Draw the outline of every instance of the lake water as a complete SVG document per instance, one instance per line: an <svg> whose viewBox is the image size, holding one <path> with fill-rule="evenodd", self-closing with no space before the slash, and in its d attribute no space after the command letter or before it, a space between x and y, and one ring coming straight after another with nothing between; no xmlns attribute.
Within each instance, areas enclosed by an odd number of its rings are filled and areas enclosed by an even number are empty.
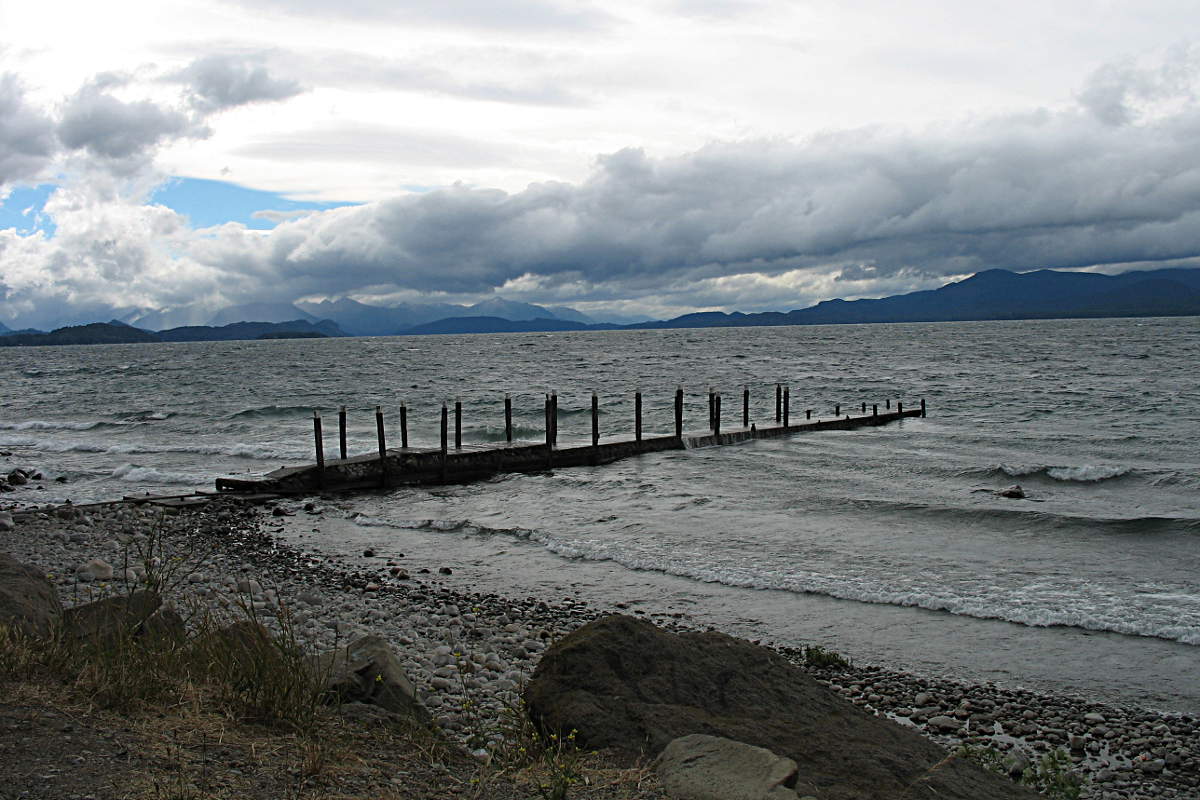
<svg viewBox="0 0 1200 800"><path fill-rule="evenodd" d="M1200 711L1200 396L1200 318L838 326L0 349L0 450L12 452L0 464L34 467L68 482L0 496L0 501L91 500L210 487L215 476L253 474L311 459L311 411L320 407L333 429L338 405L349 406L351 452L374 450L374 406L383 405L394 444L398 404L408 403L412 445L435 445L441 401L462 397L466 442L502 440L504 392L512 393L518 438L541 439L543 393L559 391L561 444L589 438L591 390L600 393L602 433L632 432L633 391L645 394L647 433L669 433L675 384L686 386L688 429L703 427L709 385L724 393L727 426L738 421L741 385L751 387L753 420L773 425L775 381L790 384L794 418L883 401L928 402L930 416L881 427L644 456L607 466L503 477L469 486L411 489L337 500L318 534L296 522L287 533L306 545L356 558L367 544L415 562L454 565L453 583L468 588L678 614L734 633L781 643L819 642L855 657L924 672L1052 690L1071 690L1168 709ZM993 490L1018 482L1026 499L999 498Z"/></svg>

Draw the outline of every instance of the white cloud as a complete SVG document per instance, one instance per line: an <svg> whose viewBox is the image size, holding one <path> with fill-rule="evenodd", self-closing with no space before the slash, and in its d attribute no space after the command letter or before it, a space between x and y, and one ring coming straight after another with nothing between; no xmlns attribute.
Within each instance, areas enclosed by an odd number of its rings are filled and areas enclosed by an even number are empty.
<svg viewBox="0 0 1200 800"><path fill-rule="evenodd" d="M1102 122L1112 125L1128 124L1151 114L1174 111L1181 107L1194 106L1196 102L1196 83L1200 69L1200 47L1193 45L1177 45L1169 50L1160 64L1144 66L1131 59L1103 64L1088 77L1078 96L1080 104Z"/></svg>
<svg viewBox="0 0 1200 800"><path fill-rule="evenodd" d="M1073 268L1200 257L1200 154L1193 145L1200 130L1200 112L1189 110L1143 124L1114 127L1078 111L1000 117L930 132L848 131L800 141L752 141L711 145L680 156L656 159L632 148L598 158L590 178L580 183L542 182L515 193L459 186L285 220L271 233L251 232L232 224L192 234L167 213L118 205L119 212L63 194L47 209L61 230L54 240L41 242L42 281L90 299L136 298L136 305L178 304L182 294L163 278L175 269L188 276L187 290L241 299L293 300L303 296L338 296L365 291L486 295L506 285L531 300L572 302L561 290L568 286L579 300L653 298L658 307L793 308L831 295L860 296L932 286L939 280L989 268ZM175 256L163 257L164 241Z"/></svg>
<svg viewBox="0 0 1200 800"><path fill-rule="evenodd" d="M589 3L560 0L410 0L402 3L391 0L347 0L334 4L318 0L232 0L249 9L278 11L286 14L374 24L384 23L433 24L458 28L531 32L555 32L602 29L611 24L612 18L597 6Z"/></svg>
<svg viewBox="0 0 1200 800"><path fill-rule="evenodd" d="M53 122L44 112L27 102L24 89L18 77L12 74L0 74L0 201L6 195L5 186L20 180L37 178L49 162L56 148Z"/></svg>
<svg viewBox="0 0 1200 800"><path fill-rule="evenodd" d="M236 151L238 155L259 159L284 162L303 161L334 164L348 162L374 162L379 165L454 165L466 167L503 165L510 155L505 149L484 139L453 136L431 130L415 130L398 127L390 128L361 124L324 127L246 144Z"/></svg>
<svg viewBox="0 0 1200 800"><path fill-rule="evenodd" d="M1200 209L1196 47L1171 41L1200 18L1194 3L1112 4L1101 21L1082 4L1009 3L1002 12L975 4L805 4L711 0L681 8L678 0L590 5L561 2L428 2L243 0L221 4L164 0L171 14L127 14L131 22L108 38L64 35L75 56L46 33L63 7L48 1L15 11L11 31L30 48L0 54L16 71L0 79L0 194L17 182L56 176L61 185L46 210L59 229L55 236L0 231L1 317L8 319L43 302L92 311L117 304L175 306L332 295L476 298L500 290L531 301L665 309L794 307L832 295L868 295L918 288L983 268L1086 268L1183 263L1200 256L1196 222ZM168 210L142 204L152 182L164 174L223 178L255 188L367 204L296 216L263 210L279 227L265 233L231 225L191 232Z"/></svg>

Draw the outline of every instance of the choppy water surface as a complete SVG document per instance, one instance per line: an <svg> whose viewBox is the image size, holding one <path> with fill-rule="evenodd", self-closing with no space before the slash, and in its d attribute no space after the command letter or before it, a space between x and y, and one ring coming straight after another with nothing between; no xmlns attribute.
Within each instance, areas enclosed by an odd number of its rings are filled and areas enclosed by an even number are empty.
<svg viewBox="0 0 1200 800"><path fill-rule="evenodd" d="M400 401L408 402L414 444L434 444L440 402L461 395L468 443L502 439L502 395L513 393L518 436L541 438L543 392L560 392L560 441L588 437L590 391L600 392L603 431L632 430L632 392L644 390L648 431L669 432L671 392L678 382L689 388L689 418L700 428L710 383L740 412L740 385L751 385L755 421L770 421L775 380L791 383L794 415L829 416L835 404L929 401L930 417L879 428L647 456L599 468L500 478L470 486L363 496L338 505L343 518L316 546L353 554L364 544L461 563L454 580L496 591L575 596L679 613L746 635L784 642L816 640L858 656L920 669L1054 688L1073 688L1200 711L1200 691L1191 675L1200 652L1200 319L894 325L186 344L0 350L0 449L15 453L6 463L29 464L70 481L42 494L76 501L209 485L216 474L256 473L309 458L312 408L350 407L352 452L374 448L373 408L380 403L393 421ZM1015 483L1026 488L1026 500L1002 499L989 491Z"/></svg>

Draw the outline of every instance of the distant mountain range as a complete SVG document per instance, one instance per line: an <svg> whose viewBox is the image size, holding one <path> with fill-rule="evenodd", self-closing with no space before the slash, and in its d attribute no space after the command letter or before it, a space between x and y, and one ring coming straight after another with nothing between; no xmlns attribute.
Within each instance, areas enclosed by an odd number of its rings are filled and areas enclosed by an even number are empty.
<svg viewBox="0 0 1200 800"><path fill-rule="evenodd" d="M186 326L159 332L147 331L117 320L107 322L60 328L48 333L36 332L0 332L0 346L20 346L174 342L197 341L220 341L260 339L334 337L347 335L328 319L314 324L302 319L280 323L240 322L218 327L206 326Z"/></svg>
<svg viewBox="0 0 1200 800"><path fill-rule="evenodd" d="M219 327L242 321L277 322L304 320L314 324L322 320L333 320L347 334L359 336L381 336L405 333L412 327L448 318L497 317L513 321L529 321L537 319L565 320L585 324L597 322L574 309L558 306L549 307L497 298L493 298L473 305L404 303L389 307L373 306L347 298L334 301L287 303L250 303L227 307L203 322L207 326ZM148 330L162 330L196 322L194 313L186 309L132 311L121 317L120 321Z"/></svg>
<svg viewBox="0 0 1200 800"><path fill-rule="evenodd" d="M690 314L669 320L638 325L642 328L667 328L989 320L1063 318L1173 316L1200 315L1200 269L1174 269L1128 272L1113 276L1098 274L1043 270L1022 274L999 269L986 271L936 289L877 299L824 301L812 307L786 312L765 312L752 314L713 312Z"/></svg>
<svg viewBox="0 0 1200 800"><path fill-rule="evenodd" d="M1200 316L1200 269L1170 269L1128 272L1116 275L1043 270L1021 274L997 268L936 289L877 299L823 301L812 307L784 312L700 312L665 320L628 324L596 323L573 309L532 305L496 298L470 307L445 304L406 304L389 308L371 306L348 299L298 304L253 304L231 307L212 318L216 322L245 315L265 317L256 321L223 322L219 325L174 327L156 333L128 325L128 320L61 328L49 334L28 331L12 332L0 323L0 345L98 343L121 341L201 341L306 336L403 335L717 327L1109 317Z"/></svg>
<svg viewBox="0 0 1200 800"><path fill-rule="evenodd" d="M498 298L494 298L469 306L449 304L402 304L387 308L369 305L347 298L334 301L323 301L319 303L299 303L295 306L317 318L333 320L346 331L356 335L393 335L410 332L415 327L448 319L498 318L514 322L524 322L536 320L554 320L574 322L584 326L594 324L594 320L573 309L565 307L548 307ZM463 323L468 328L472 323Z"/></svg>

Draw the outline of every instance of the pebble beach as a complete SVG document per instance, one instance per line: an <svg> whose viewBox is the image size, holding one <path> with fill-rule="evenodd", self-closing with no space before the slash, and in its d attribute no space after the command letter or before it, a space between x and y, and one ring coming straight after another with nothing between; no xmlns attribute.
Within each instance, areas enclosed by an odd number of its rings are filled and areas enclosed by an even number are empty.
<svg viewBox="0 0 1200 800"><path fill-rule="evenodd" d="M270 627L287 630L307 651L325 651L369 633L382 636L394 647L437 725L483 760L499 742L505 722L520 702L520 693L549 643L599 615L622 612L559 598L513 597L468 592L444 584L455 564L377 558L368 550L352 562L285 544L276 534L293 515L319 529L324 501L316 497L255 506L221 499L194 508L172 509L128 503L46 507L19 505L0 512L0 550L52 574L65 604L88 602L139 580L138 564L147 554L170 565L167 599L181 609L208 607L253 614ZM951 750L963 745L1005 753L1017 770L1055 750L1068 755L1075 771L1086 779L1082 797L1112 800L1119 798L1192 798L1200 796L1200 721L1192 716L1091 702L1086 698L1040 694L1013 687L964 684L945 677L907 674L877 664L808 667L839 694L862 707L919 730ZM645 615L659 625L673 629L705 627L702 620ZM805 662L801 650L779 649L797 664Z"/></svg>

